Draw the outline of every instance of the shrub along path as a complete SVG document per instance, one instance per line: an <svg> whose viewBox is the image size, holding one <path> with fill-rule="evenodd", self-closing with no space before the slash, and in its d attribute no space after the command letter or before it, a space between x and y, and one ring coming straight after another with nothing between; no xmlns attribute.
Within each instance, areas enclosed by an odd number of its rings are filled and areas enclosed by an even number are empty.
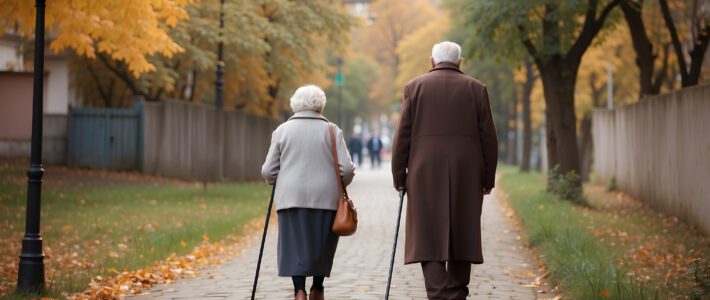
<svg viewBox="0 0 710 300"><path fill-rule="evenodd" d="M357 206L361 217L358 231L354 236L341 239L336 255L332 277L325 280L326 299L382 299L385 289L398 203L397 193L392 189L388 168L384 167L379 170L359 170L354 182L349 191ZM497 196L493 195L484 199L483 216L483 239L485 264L472 267L471 299L536 299L534 287L528 283L535 281L535 265L527 251L523 248L520 235L515 226L511 214L504 210ZM230 262L202 272L197 278L180 280L168 285L158 286L133 299L249 299L258 252L260 233L252 246ZM271 230L268 236L257 297L261 299L290 299L293 295L290 278L276 277L276 230ZM404 221L403 219L391 293L391 299L426 299L420 265L402 265Z"/></svg>

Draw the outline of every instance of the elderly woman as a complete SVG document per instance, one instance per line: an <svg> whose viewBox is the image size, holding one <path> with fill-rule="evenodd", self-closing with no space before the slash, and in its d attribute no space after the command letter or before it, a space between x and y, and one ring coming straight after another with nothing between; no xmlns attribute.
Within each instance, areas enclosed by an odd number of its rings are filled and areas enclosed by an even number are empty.
<svg viewBox="0 0 710 300"><path fill-rule="evenodd" d="M305 278L313 275L313 284L310 290L310 299L324 299L324 277L329 277L339 237L334 235L331 229L337 208L339 195L335 164L332 153L329 129L330 122L321 114L326 102L325 94L318 86L306 85L298 89L289 101L294 114L290 119L279 126L272 134L271 145L262 169L262 175L270 185L276 184L274 199L277 208L279 230L277 256L279 276L292 277L296 300L306 299ZM345 143L342 131L335 127L337 153L339 160L337 164L341 171L345 185L349 184L354 176L354 166Z"/></svg>

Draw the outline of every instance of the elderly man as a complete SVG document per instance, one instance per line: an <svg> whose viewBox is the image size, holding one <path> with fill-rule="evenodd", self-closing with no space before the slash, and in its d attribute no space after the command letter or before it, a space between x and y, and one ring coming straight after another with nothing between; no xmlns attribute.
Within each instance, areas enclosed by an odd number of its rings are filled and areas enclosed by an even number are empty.
<svg viewBox="0 0 710 300"><path fill-rule="evenodd" d="M392 162L392 169L395 188L408 193L408 202L406 219L405 264L421 263L428 299L466 299L472 264L483 264L481 245L480 219L483 195L490 193L494 186L497 158L497 138L486 86L477 80L464 74L460 69L461 59L461 47L453 42L443 42L433 46L430 60L433 68L427 73L411 80L404 88L400 122L395 137Z"/></svg>

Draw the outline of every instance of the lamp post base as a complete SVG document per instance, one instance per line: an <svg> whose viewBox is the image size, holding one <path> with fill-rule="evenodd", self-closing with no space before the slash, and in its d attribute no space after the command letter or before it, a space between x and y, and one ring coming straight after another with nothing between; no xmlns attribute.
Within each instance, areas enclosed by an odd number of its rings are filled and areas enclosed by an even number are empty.
<svg viewBox="0 0 710 300"><path fill-rule="evenodd" d="M42 251L42 240L41 236L24 236L22 243L23 252L20 256L17 291L21 293L38 293L44 290L45 285L44 268L44 255Z"/></svg>

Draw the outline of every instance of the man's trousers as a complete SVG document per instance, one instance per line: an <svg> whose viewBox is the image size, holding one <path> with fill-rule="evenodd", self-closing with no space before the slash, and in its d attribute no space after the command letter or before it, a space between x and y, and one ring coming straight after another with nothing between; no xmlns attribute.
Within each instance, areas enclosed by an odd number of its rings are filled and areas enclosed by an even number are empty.
<svg viewBox="0 0 710 300"><path fill-rule="evenodd" d="M471 263L467 261L451 261L447 262L435 261L421 263L424 276L428 299L433 300L464 300L468 295L468 285L470 281Z"/></svg>

